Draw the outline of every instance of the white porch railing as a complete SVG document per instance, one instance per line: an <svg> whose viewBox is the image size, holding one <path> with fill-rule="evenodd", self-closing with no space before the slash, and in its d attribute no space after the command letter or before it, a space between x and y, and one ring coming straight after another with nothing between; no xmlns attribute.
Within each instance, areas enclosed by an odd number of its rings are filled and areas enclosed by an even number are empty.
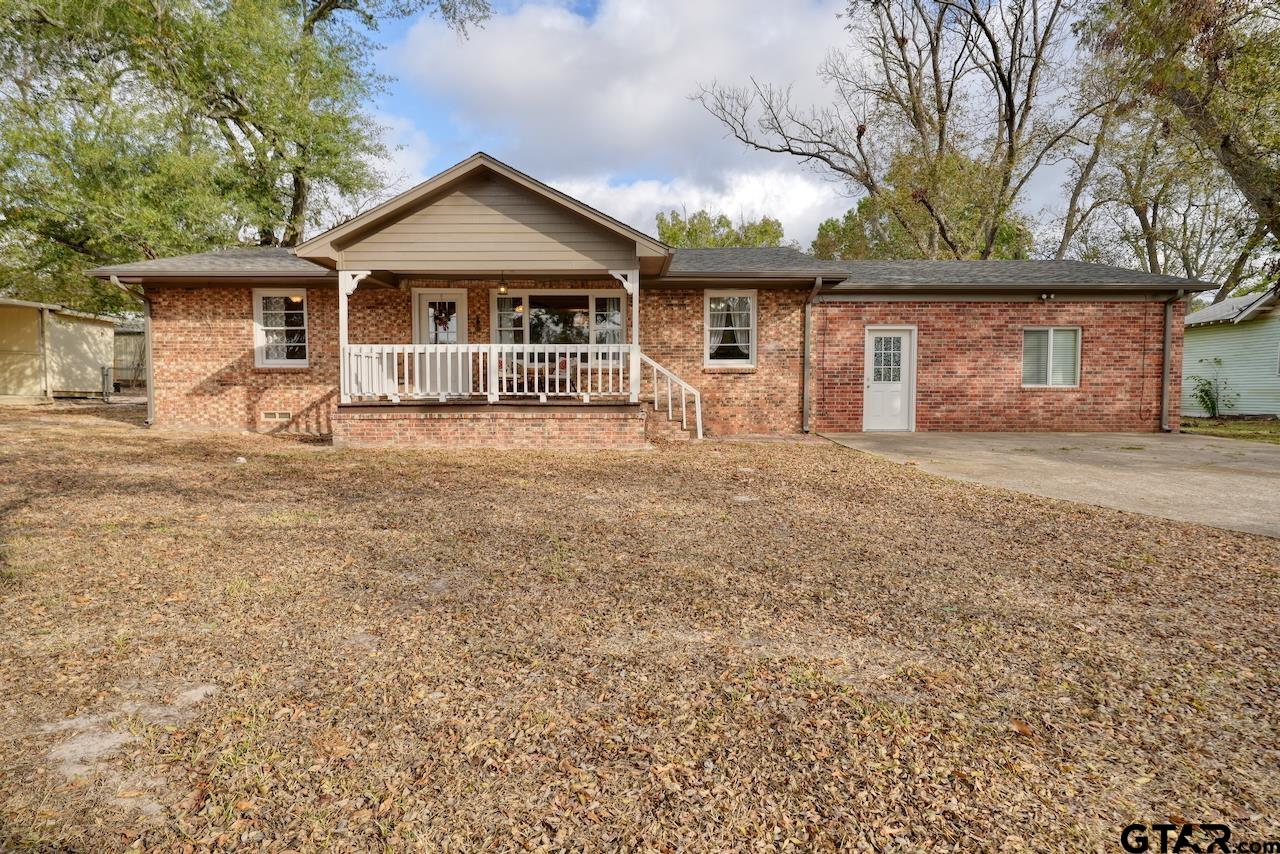
<svg viewBox="0 0 1280 854"><path fill-rule="evenodd" d="M701 400L699 391L669 370L641 352L642 371L646 368L651 369L651 386L653 406L655 411L659 410L664 397L669 420L676 420L676 411L675 394L679 394L679 419L683 430L688 430L688 402L692 399L697 439L703 439L703 433Z"/></svg>
<svg viewBox="0 0 1280 854"><path fill-rule="evenodd" d="M602 397L632 398L639 388L639 375L633 377L633 344L556 345L492 344L359 344L342 346L341 369L341 391L343 401L393 400L445 400L481 397L493 403L503 398L577 398L585 400Z"/></svg>

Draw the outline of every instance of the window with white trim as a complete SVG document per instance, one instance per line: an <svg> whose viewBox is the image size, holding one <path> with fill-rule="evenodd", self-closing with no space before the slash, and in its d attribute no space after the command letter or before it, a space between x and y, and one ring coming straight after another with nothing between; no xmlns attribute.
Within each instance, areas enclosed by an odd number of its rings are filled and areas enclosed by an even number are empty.
<svg viewBox="0 0 1280 854"><path fill-rule="evenodd" d="M756 361L756 291L706 291L704 306L704 361L708 367L733 366L754 366Z"/></svg>
<svg viewBox="0 0 1280 854"><path fill-rule="evenodd" d="M1080 375L1080 352L1081 330L1077 327L1041 327L1023 329L1022 380L1023 387L1078 387Z"/></svg>
<svg viewBox="0 0 1280 854"><path fill-rule="evenodd" d="M254 308L255 360L256 367L307 367L309 363L306 304L306 292L302 289L255 289L253 293Z"/></svg>

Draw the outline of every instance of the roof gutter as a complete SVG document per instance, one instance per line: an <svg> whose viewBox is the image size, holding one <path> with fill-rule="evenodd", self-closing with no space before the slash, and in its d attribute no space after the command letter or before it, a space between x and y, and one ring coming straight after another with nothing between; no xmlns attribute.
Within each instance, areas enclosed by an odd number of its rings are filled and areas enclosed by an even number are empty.
<svg viewBox="0 0 1280 854"><path fill-rule="evenodd" d="M1179 290L1176 295L1164 301L1163 349L1161 379L1161 417L1160 426L1162 431L1166 433L1172 432L1169 419L1169 396L1171 385L1172 324L1174 303L1184 298L1184 290Z"/></svg>

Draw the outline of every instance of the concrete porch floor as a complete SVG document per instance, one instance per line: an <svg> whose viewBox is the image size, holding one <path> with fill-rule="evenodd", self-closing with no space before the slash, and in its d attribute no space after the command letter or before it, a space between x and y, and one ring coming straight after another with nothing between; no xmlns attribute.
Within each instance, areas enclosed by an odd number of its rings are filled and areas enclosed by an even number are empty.
<svg viewBox="0 0 1280 854"><path fill-rule="evenodd" d="M931 473L1003 487L1039 495L1280 538L1280 445L1184 434L1069 433L852 433L824 435L838 444L900 462L912 462Z"/></svg>

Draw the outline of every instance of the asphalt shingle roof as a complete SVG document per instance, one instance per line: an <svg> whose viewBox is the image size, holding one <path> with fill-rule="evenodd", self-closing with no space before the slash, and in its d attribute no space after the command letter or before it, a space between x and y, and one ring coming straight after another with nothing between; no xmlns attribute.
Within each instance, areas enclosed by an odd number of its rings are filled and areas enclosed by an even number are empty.
<svg viewBox="0 0 1280 854"><path fill-rule="evenodd" d="M856 289L859 284L904 285L1041 285L1146 284L1168 286L1200 287L1200 283L1187 279L1077 261L1029 260L947 261L892 260L888 261L840 261L849 276L849 283L835 286L835 291Z"/></svg>
<svg viewBox="0 0 1280 854"><path fill-rule="evenodd" d="M924 286L957 286L1147 285L1202 290L1211 287L1191 280L1077 261L839 261L818 259L790 247L676 249L667 274L673 277L724 276L769 276L849 278L832 288L833 292L856 291L871 286L903 287ZM288 247L235 247L203 253L100 267L88 272L92 275L207 275L211 276L258 275L327 276L332 270L294 255Z"/></svg>
<svg viewBox="0 0 1280 854"><path fill-rule="evenodd" d="M1186 326L1233 320L1255 304L1276 294L1272 292L1265 291L1237 297L1228 298L1218 303L1188 314L1185 318L1184 322Z"/></svg>
<svg viewBox="0 0 1280 854"><path fill-rule="evenodd" d="M105 266L89 271L90 275L100 276L132 274L209 275L291 274L321 276L331 273L329 269L294 255L291 249L285 247L256 246L252 247L233 247L195 254Z"/></svg>
<svg viewBox="0 0 1280 854"><path fill-rule="evenodd" d="M790 247L768 247L764 248L728 248L676 249L667 274L678 276L749 274L762 274L769 273L842 275L845 271L844 262L820 260Z"/></svg>

